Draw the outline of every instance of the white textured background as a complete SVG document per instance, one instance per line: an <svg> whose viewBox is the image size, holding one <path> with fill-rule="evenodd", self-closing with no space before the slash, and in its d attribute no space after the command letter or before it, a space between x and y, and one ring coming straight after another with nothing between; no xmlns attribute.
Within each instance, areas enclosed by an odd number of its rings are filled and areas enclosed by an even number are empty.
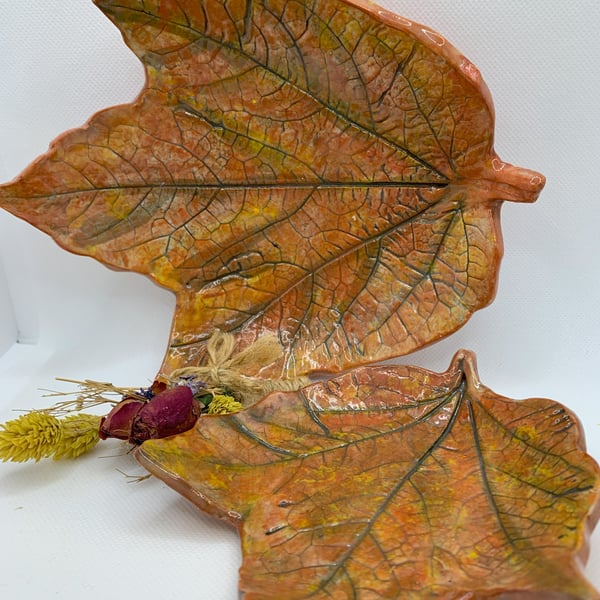
<svg viewBox="0 0 600 600"><path fill-rule="evenodd" d="M535 205L505 204L503 222L506 250L495 304L476 314L459 333L405 360L442 371L460 346L477 351L482 381L501 394L514 397L544 396L559 400L575 410L585 425L590 453L600 459L600 402L598 396L600 368L600 215L597 172L600 155L600 40L600 3L595 0L379 0L382 5L441 32L479 67L495 99L497 118L496 148L503 160L538 170L548 177L548 185ZM158 481L129 484L116 468L133 474L142 473L120 445L104 444L90 456L71 463L0 465L0 597L5 598L119 598L229 600L236 597L236 573L240 558L236 534L227 526L210 520ZM52 387L54 376L101 379L124 385L139 385L151 379L159 366L168 335L173 297L139 276L111 272L95 262L63 252L47 237L8 215L0 213L0 355L0 422L15 417L13 410L45 405L37 388ZM124 45L115 27L87 0L0 0L0 182L13 178L62 131L83 124L95 110L134 99L143 82L141 66ZM586 573L600 588L600 538L597 533Z"/></svg>

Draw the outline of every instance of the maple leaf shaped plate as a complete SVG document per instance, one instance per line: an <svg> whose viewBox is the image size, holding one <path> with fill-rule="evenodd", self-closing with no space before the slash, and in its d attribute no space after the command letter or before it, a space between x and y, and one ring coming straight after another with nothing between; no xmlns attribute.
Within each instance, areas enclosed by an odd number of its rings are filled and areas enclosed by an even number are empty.
<svg viewBox="0 0 600 600"><path fill-rule="evenodd" d="M494 393L479 382L472 353L460 351L445 374L407 366L362 367L326 382L313 384L297 392L273 394L237 415L200 418L194 430L168 439L146 441L135 453L142 465L207 512L233 522L241 531L243 556L240 585L245 600L340 599L397 599L521 598L598 600L600 596L582 576L581 563L586 560L588 535L599 517L600 471L595 461L584 453L583 434L575 417L562 405L547 399L510 400Z"/></svg>
<svg viewBox="0 0 600 600"><path fill-rule="evenodd" d="M276 333L285 351L282 359L263 375L292 376L323 370L335 371L412 351L451 333L493 298L502 247L498 211L503 200L533 202L544 184L542 175L504 163L493 151L493 106L478 70L439 34L361 0L94 0L119 29L146 69L146 83L136 102L99 112L82 128L64 134L16 180L0 187L0 206L48 233L67 250L93 257L112 267L144 273L176 294L177 300L169 349L161 370L164 376L179 367L197 364L215 327L235 333L242 348L265 332Z"/></svg>

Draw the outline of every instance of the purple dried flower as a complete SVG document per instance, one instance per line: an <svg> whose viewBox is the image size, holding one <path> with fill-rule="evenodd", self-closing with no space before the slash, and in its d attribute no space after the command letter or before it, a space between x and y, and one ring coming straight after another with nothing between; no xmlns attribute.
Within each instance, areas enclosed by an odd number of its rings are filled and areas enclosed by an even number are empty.
<svg viewBox="0 0 600 600"><path fill-rule="evenodd" d="M140 388L139 394L148 400L152 399L156 395L161 392L165 391L167 388L167 384L162 381L154 381L149 388Z"/></svg>
<svg viewBox="0 0 600 600"><path fill-rule="evenodd" d="M206 383L198 379L192 375L184 375L179 378L178 385L190 387L193 395L196 396L202 393L207 387Z"/></svg>

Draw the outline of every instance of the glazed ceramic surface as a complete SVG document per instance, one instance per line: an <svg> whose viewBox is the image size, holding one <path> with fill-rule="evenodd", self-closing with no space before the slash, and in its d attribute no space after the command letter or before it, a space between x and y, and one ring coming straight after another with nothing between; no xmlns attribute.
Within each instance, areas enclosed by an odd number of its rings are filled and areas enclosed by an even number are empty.
<svg viewBox="0 0 600 600"><path fill-rule="evenodd" d="M215 328L235 333L244 347L266 331L277 334L285 354L265 375L296 376L315 371L334 371L411 352L452 332L493 299L502 247L498 216L502 201L532 202L545 184L542 175L504 163L493 150L493 111L489 93L477 69L439 34L365 2L330 0L290 3L285 1L148 3L137 0L97 2L144 64L147 83L135 102L100 112L83 128L67 133L15 181L0 188L0 205L45 231L69 251L94 257L112 267L144 273L176 294L177 302L169 349L161 373L200 361L208 338Z"/></svg>

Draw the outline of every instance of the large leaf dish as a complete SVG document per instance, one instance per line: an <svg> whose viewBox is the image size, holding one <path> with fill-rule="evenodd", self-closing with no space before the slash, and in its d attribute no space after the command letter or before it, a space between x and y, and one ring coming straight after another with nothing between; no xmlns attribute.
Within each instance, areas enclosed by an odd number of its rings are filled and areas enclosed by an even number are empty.
<svg viewBox="0 0 600 600"><path fill-rule="evenodd" d="M283 358L263 374L290 377L317 371L332 371L408 353L453 332L494 297L502 246L498 211L502 201L533 202L544 184L542 175L504 163L493 150L494 115L490 95L477 69L439 34L363 1L215 0L95 0L145 66L146 84L135 102L101 111L83 127L64 134L16 180L0 187L0 206L43 230L69 251L93 257L111 267L143 273L176 294L177 302L169 348L160 373L201 361L209 335L216 329L235 333L242 348L264 333L276 333L284 349Z"/></svg>

